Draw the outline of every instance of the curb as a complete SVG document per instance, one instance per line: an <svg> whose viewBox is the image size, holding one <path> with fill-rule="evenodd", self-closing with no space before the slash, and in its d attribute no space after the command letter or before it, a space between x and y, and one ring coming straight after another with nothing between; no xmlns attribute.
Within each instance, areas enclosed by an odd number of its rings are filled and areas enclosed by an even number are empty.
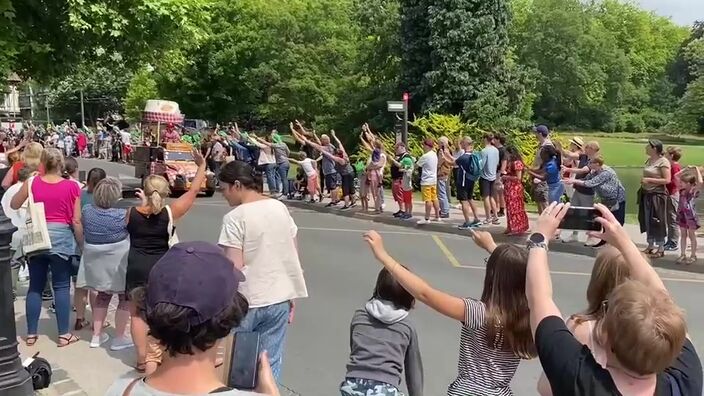
<svg viewBox="0 0 704 396"><path fill-rule="evenodd" d="M457 229L455 224L442 223L419 226L413 222L398 219L388 216L362 213L357 209L353 209L344 211L337 208L326 207L302 201L290 200L283 200L287 206L351 218L370 221L377 223L415 229L462 236L469 238L469 231ZM671 255L651 261L652 267L698 274L704 274L704 265L696 264L687 266L675 264L676 258ZM549 251L593 257L597 255L598 249L591 248L575 242L551 243ZM520 245L525 243L525 237L517 236L508 236L503 233L504 227L493 226L495 227L482 227L482 229L491 233L496 243L512 243ZM646 248L645 245L639 247Z"/></svg>

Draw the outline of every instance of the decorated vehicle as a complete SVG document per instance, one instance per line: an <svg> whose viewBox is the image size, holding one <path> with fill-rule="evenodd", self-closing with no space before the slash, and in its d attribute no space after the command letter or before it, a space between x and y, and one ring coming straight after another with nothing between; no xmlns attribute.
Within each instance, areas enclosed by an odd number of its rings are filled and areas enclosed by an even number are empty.
<svg viewBox="0 0 704 396"><path fill-rule="evenodd" d="M172 193L176 194L187 191L190 187L198 168L193 158L193 147L190 143L178 142L166 142L162 143L161 134L164 129L161 125L165 124L167 130L170 125L182 123L184 118L180 111L177 103L159 100L149 100L143 113L142 126L143 136L142 145L136 147L134 155L135 177L143 180L150 175L161 175L169 181ZM207 196L211 196L215 193L216 183L215 174L208 172L205 180L201 186L201 191Z"/></svg>
<svg viewBox="0 0 704 396"><path fill-rule="evenodd" d="M169 182L172 193L177 194L187 191L190 187L198 168L194 160L192 145L185 143L165 143L164 145L158 146L138 146L134 154L135 178L143 179L150 175L160 175L166 178ZM215 175L208 171L205 180L201 186L201 191L207 196L212 196L216 188L216 182Z"/></svg>

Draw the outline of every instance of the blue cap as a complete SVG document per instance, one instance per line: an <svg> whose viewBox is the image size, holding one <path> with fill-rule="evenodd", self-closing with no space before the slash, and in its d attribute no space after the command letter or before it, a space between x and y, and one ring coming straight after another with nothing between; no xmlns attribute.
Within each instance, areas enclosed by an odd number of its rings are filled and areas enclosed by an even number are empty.
<svg viewBox="0 0 704 396"><path fill-rule="evenodd" d="M550 132L548 127L546 125L542 125L542 124L533 128L533 132L538 133L540 133L543 137L547 137L548 136Z"/></svg>
<svg viewBox="0 0 704 396"><path fill-rule="evenodd" d="M199 325L211 319L232 305L240 282L245 280L244 276L224 254L221 248L211 243L197 241L180 243L171 247L154 266L150 272L147 286L146 299L146 308L149 313L160 303L167 303L182 307L190 308L189 323L193 325Z"/></svg>

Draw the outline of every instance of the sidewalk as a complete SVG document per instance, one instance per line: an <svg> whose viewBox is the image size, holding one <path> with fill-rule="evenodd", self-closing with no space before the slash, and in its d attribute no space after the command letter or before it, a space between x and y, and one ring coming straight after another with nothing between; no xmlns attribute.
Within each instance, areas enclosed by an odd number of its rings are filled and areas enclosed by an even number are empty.
<svg viewBox="0 0 704 396"><path fill-rule="evenodd" d="M290 206L367 220L380 223L449 234L469 236L469 230L460 230L456 228L464 222L462 213L455 203L451 204L450 217L439 223L433 223L426 225L417 225L416 221L424 217L424 202L414 200L413 211L414 218L409 220L396 219L392 215L398 208L391 195L386 194L384 198L385 206L384 214L376 215L370 212L362 212L358 206L348 210L340 210L341 206L337 207L324 207L329 201L325 200L323 204L294 200L283 201ZM697 273L704 273L704 238L698 238L698 245L697 254L700 258L696 263L689 265L681 265L675 263L680 254L679 250L666 253L664 258L652 260L652 266L668 269ZM549 245L551 251L596 257L598 250L584 245L586 238L585 232L580 232L580 242L554 242ZM505 235L506 217L500 219L501 225L482 226L478 229L491 232L496 241L502 243L509 242L519 244L525 244L525 237ZM641 234L638 225L630 224L625 224L624 227L635 243L644 250L647 245L645 234ZM480 220L484 220L485 216L482 202L474 201L477 208L477 214ZM538 217L537 213L528 212L530 227L534 227ZM563 231L562 236L566 239L571 238L571 231Z"/></svg>

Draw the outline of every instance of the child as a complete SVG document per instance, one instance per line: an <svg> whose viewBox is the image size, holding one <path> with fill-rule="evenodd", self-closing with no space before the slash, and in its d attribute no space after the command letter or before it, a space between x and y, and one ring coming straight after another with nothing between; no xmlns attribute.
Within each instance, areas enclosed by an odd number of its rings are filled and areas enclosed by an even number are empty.
<svg viewBox="0 0 704 396"><path fill-rule="evenodd" d="M699 195L699 189L702 184L702 175L699 167L689 166L686 170L678 173L680 181L680 196L677 217L680 233L681 254L676 263L692 264L696 262L697 258L696 253L697 245L696 230L700 227L695 206L695 202ZM687 237L689 237L691 244L691 255L689 259L686 258Z"/></svg>
<svg viewBox="0 0 704 396"><path fill-rule="evenodd" d="M510 244L495 245L490 233L471 230L472 237L476 244L490 253L485 274L484 289L480 299L459 298L433 288L421 278L407 270L386 252L381 236L375 231L367 232L364 237L376 257L403 288L420 301L441 314L462 324L457 378L449 386L447 395L511 395L510 384L521 359L531 359L537 355L528 319L530 314L525 289L528 254L527 249Z"/></svg>
<svg viewBox="0 0 704 396"><path fill-rule="evenodd" d="M423 369L415 326L408 319L409 311L414 307L415 299L394 278L387 269L382 269L378 275L372 298L368 301L363 309L359 309L355 312L350 325L350 358L347 367L346 379L341 384L340 389L342 396L367 395L401 395L398 389L401 382L401 373L405 375L409 396L418 396L423 394Z"/></svg>
<svg viewBox="0 0 704 396"><path fill-rule="evenodd" d="M317 165L317 161L321 159L319 158L315 160L308 158L306 152L300 152L299 156L302 160L291 159L293 158L288 158L289 161L298 164L302 168L305 173L307 177L307 184L308 192L310 196L310 202L313 203L315 202L315 196L320 194L318 179ZM322 195L320 198L322 199Z"/></svg>
<svg viewBox="0 0 704 396"><path fill-rule="evenodd" d="M298 167L296 173L296 178L294 182L294 196L299 193L300 193L299 199L301 200L305 199L307 192L307 176L304 171L302 167Z"/></svg>

